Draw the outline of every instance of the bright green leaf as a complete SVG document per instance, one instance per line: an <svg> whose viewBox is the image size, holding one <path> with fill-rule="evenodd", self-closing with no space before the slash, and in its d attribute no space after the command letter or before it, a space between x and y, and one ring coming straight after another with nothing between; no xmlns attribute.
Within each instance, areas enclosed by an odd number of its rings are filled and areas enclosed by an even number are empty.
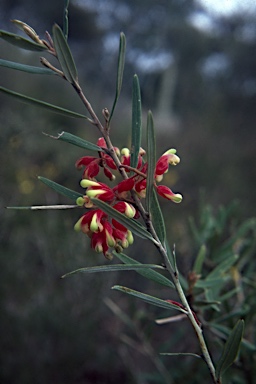
<svg viewBox="0 0 256 384"><path fill-rule="evenodd" d="M64 278L70 275L78 273L93 273L106 272L127 271L132 271L130 270L136 271L141 269L145 269L146 270L150 268L157 268L164 269L161 266L152 264L142 264L138 265L132 264L125 264L127 265L121 264L116 264L114 265L106 265L91 267L87 267L78 269L68 273L62 276L62 278Z"/></svg>
<svg viewBox="0 0 256 384"><path fill-rule="evenodd" d="M138 162L138 158L141 145L141 139L142 121L141 98L140 87L139 80L137 75L134 75L133 81L132 100L132 132L131 155L131 167L136 168Z"/></svg>
<svg viewBox="0 0 256 384"><path fill-rule="evenodd" d="M117 71L116 88L116 92L114 101L110 115L109 120L110 121L113 115L121 90L123 77L125 59L126 41L124 33L121 32L120 37L119 47L118 66Z"/></svg>
<svg viewBox="0 0 256 384"><path fill-rule="evenodd" d="M44 108L51 111L68 117L75 118L83 118L88 119L88 117L84 115L74 112L58 106L53 105L43 101L32 98L16 92L12 91L1 86L0 87L0 91L1 91L13 97L18 99L20 101L37 106Z"/></svg>
<svg viewBox="0 0 256 384"><path fill-rule="evenodd" d="M27 65L10 61L6 60L0 59L0 66L6 67L12 69L18 70L33 74L38 74L55 75L56 73L50 69Z"/></svg>
<svg viewBox="0 0 256 384"><path fill-rule="evenodd" d="M116 285L111 288L113 289L122 292L135 297L144 301L148 303L162 308L169 309L174 309L179 311L183 313L188 313L183 309L178 306L161 299L143 293L138 291L133 290L129 288L122 286Z"/></svg>
<svg viewBox="0 0 256 384"><path fill-rule="evenodd" d="M54 45L61 68L66 78L71 84L75 84L77 82L78 78L77 70L75 64L73 57L70 50L66 39L60 27L56 24L53 27L53 37Z"/></svg>
<svg viewBox="0 0 256 384"><path fill-rule="evenodd" d="M59 184L44 177L38 176L38 179L46 185L57 192L58 193L63 195L75 201L76 201L78 197L82 197L83 196L82 194L65 187Z"/></svg>
<svg viewBox="0 0 256 384"><path fill-rule="evenodd" d="M216 376L218 380L222 377L226 370L232 365L236 358L239 350L243 334L244 328L244 322L243 320L239 320L231 332L224 346L221 357L217 364L216 369Z"/></svg>
<svg viewBox="0 0 256 384"><path fill-rule="evenodd" d="M47 50L47 47L43 44L39 44L15 34L2 30L0 30L0 38L1 38L11 44L19 47L20 48L32 51L43 51Z"/></svg>
<svg viewBox="0 0 256 384"><path fill-rule="evenodd" d="M139 269L135 271L144 277L168 287L175 288L174 284L167 278L161 274L155 271L150 269L142 270ZM116 257L124 263L127 264L144 265L130 257L122 253L113 252Z"/></svg>

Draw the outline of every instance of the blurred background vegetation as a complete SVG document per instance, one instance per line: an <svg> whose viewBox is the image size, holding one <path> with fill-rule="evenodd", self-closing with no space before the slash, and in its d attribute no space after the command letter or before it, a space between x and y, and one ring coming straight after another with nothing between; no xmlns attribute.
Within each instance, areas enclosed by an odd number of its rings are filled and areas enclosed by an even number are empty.
<svg viewBox="0 0 256 384"><path fill-rule="evenodd" d="M224 16L208 13L198 2L190 0L93 0L70 0L70 45L78 68L80 80L86 94L99 116L103 107L111 107L114 97L119 34L122 30L127 38L127 59L122 93L112 125L112 141L119 147L128 146L131 117L131 87L133 74L137 73L141 81L144 112L151 109L155 118L158 156L170 147L177 148L182 161L170 174L166 184L185 196L180 206L162 202L171 244L175 243L181 272L186 276L191 269L200 246L206 243L208 251L207 271L220 261L216 255L226 241L233 238L228 251L236 247L243 256L238 272L246 271L249 289L238 307L244 317L248 316L250 343L255 344L255 304L253 300L255 273L255 221L249 219L255 215L256 141L255 133L256 109L256 13L245 12ZM103 256L92 253L86 238L71 229L80 215L76 210L35 212L5 210L5 206L56 204L67 201L38 182L36 176L44 176L73 189L79 189L80 173L74 169L75 160L85 154L82 150L50 139L41 132L55 135L64 130L93 142L99 135L87 122L62 117L18 102L0 93L1 125L1 246L0 325L1 329L0 384L47 383L129 383L170 382L162 360L176 383L186 383L188 371L191 383L200 383L199 362L190 359L183 361L183 370L178 369L178 358L160 359L157 352L194 349L194 340L188 339L185 322L158 327L153 320L167 314L110 291L112 284L119 283L169 299L170 293L138 277L135 272L104 275L76 275L60 281L60 276L76 268L104 263ZM1 67L1 86L83 113L83 107L70 86L58 78L32 75ZM31 25L42 38L55 22L62 24L62 0L38 2L30 0L1 0L0 28L18 33L9 19L19 19ZM40 54L21 50L0 41L1 58L38 66ZM251 347L250 354L243 358L244 370L232 383L253 383L255 350ZM155 263L155 250L137 238L135 244L128 252L133 256ZM136 330L113 314L113 305L104 298L113 299L136 323ZM200 233L190 232L188 219L192 215L201 225ZM228 207L224 217L218 206ZM191 369L196 374L191 382ZM244 306L251 309L243 312Z"/></svg>

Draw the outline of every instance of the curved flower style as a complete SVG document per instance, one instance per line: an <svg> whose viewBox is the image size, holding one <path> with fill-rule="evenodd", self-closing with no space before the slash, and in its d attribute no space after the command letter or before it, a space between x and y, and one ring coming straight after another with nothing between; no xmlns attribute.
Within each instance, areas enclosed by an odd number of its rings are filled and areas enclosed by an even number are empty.
<svg viewBox="0 0 256 384"><path fill-rule="evenodd" d="M108 258L112 258L108 248L113 248L119 251L133 243L133 236L131 231L114 219L108 218L110 217L92 203L91 198L95 198L103 201L111 205L112 207L130 218L138 219L140 215L136 208L133 192L141 199L145 198L147 186L147 173L148 163L143 161L144 149L140 150L137 168L135 169L130 166L131 155L128 148L123 148L121 152L118 148L114 148L117 155L120 156L120 162L128 174L132 172L130 177L121 181L112 188L105 184L96 180L101 168L109 180L115 180L115 175L111 172L118 169L114 161L106 152L106 141L101 137L96 144L103 149L98 153L98 157L86 156L79 159L76 163L76 167L80 169L84 168L83 177L80 184L85 190L84 196L77 199L77 205L92 209L82 216L75 225L75 230L80 230L88 236L91 240L91 247L97 252L103 253ZM170 165L177 165L180 161L175 149L170 149L163 154L157 161L154 174L154 186L157 192L160 196L177 203L182 202L182 195L173 193L170 188L164 185L157 185L158 182L162 181L164 174L168 172Z"/></svg>

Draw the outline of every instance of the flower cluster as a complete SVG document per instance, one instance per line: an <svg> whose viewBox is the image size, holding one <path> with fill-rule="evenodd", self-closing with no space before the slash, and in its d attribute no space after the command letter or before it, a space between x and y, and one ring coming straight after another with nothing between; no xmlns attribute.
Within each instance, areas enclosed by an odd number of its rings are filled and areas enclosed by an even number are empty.
<svg viewBox="0 0 256 384"><path fill-rule="evenodd" d="M133 236L131 231L114 219L112 219L105 213L94 205L91 198L95 198L104 201L129 218L137 219L140 215L135 205L134 195L141 199L146 196L147 178L147 172L148 164L142 159L146 152L141 148L136 169L131 167L131 156L128 148L123 148L121 152L118 148L114 148L120 162L120 166L125 169L127 177L112 188L96 179L102 169L105 175L110 181L115 180L115 176L112 171L117 170L117 165L114 161L111 156L107 154L105 139L100 138L96 144L102 148L97 157L87 156L80 158L76 163L76 167L83 170L83 177L80 184L85 190L84 196L77 199L77 204L90 209L81 217L75 225L75 229L84 232L91 240L91 247L97 252L102 252L108 258L110 258L109 248L113 248L119 251L133 243ZM175 149L170 149L159 158L156 164L154 176L154 186L158 194L163 197L176 203L182 202L182 195L173 193L171 189L164 185L157 185L163 178L164 174L168 172L169 165L177 165L180 161Z"/></svg>

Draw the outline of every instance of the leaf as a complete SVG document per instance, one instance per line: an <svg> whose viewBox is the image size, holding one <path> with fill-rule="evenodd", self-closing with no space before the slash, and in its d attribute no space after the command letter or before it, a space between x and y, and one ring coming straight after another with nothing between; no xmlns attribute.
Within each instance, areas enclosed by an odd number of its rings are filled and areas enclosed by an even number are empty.
<svg viewBox="0 0 256 384"><path fill-rule="evenodd" d="M136 168L138 162L138 158L141 145L141 139L142 121L141 100L140 87L139 80L137 75L134 75L133 81L132 100L132 132L131 155L131 167Z"/></svg>
<svg viewBox="0 0 256 384"><path fill-rule="evenodd" d="M62 278L64 278L70 275L77 273L91 273L120 271L124 271L139 270L144 268L145 270L149 268L164 268L160 266L152 264L139 264L141 265L129 264L126 265L122 264L117 264L113 265L107 265L91 267L87 267L78 269L68 273L62 276Z"/></svg>
<svg viewBox="0 0 256 384"><path fill-rule="evenodd" d="M10 95L18 99L23 102L37 106L44 108L53 112L58 113L65 116L73 118L83 118L88 119L88 117L84 115L74 112L58 106L53 105L43 101L32 98L16 92L12 91L1 86L0 87L0 91L1 91Z"/></svg>
<svg viewBox="0 0 256 384"><path fill-rule="evenodd" d="M160 355L165 356L190 356L198 358L203 358L199 355L194 353L186 353L179 352L175 353L160 353Z"/></svg>
<svg viewBox="0 0 256 384"><path fill-rule="evenodd" d="M116 92L114 101L110 115L109 119L109 123L112 118L121 90L123 77L124 68L125 60L126 40L125 36L123 32L121 32L120 35L119 49L118 64L117 72L116 87Z"/></svg>
<svg viewBox="0 0 256 384"><path fill-rule="evenodd" d="M145 227L144 227L133 219L131 219L127 217L126 216L99 199L91 198L92 202L97 206L103 211L122 224L138 236L145 239L148 239L156 243L156 242L152 236L146 229Z"/></svg>
<svg viewBox="0 0 256 384"><path fill-rule="evenodd" d="M221 357L216 366L216 376L219 381L220 379L224 373L229 367L231 365L232 365L236 358L239 350L242 339L244 328L244 320L239 320L231 332L224 346Z"/></svg>
<svg viewBox="0 0 256 384"><path fill-rule="evenodd" d="M203 244L200 248L197 256L193 267L193 271L198 275L202 274L201 273L203 264L206 256L206 252L207 250L205 244Z"/></svg>
<svg viewBox="0 0 256 384"><path fill-rule="evenodd" d="M229 278L226 277L221 277L223 278L208 279L202 280L198 280L195 285L196 288L208 288L218 286L222 286L224 282Z"/></svg>
<svg viewBox="0 0 256 384"><path fill-rule="evenodd" d="M166 239L166 231L164 219L155 189L153 189L151 208L150 212L152 217L153 224L157 235L161 243L164 244Z"/></svg>
<svg viewBox="0 0 256 384"><path fill-rule="evenodd" d="M170 303L164 300L148 295L138 291L133 290L129 288L122 286L116 285L111 288L113 289L122 292L140 299L148 303L162 308L169 309L174 309L186 314L187 314L187 311L176 305Z"/></svg>
<svg viewBox="0 0 256 384"><path fill-rule="evenodd" d="M66 78L71 84L75 84L77 82L78 78L77 70L70 50L66 39L60 27L56 24L53 27L53 37L54 45L61 68Z"/></svg>
<svg viewBox="0 0 256 384"><path fill-rule="evenodd" d="M63 140L61 141L67 142L71 144L88 150L97 151L102 151L102 148L77 136L74 135L63 131L63 132L56 137L50 136L58 140Z"/></svg>
<svg viewBox="0 0 256 384"><path fill-rule="evenodd" d="M168 287L175 288L174 284L167 278L161 274L155 271L150 269L142 270L139 269L135 271L144 277ZM114 251L114 255L120 260L124 263L127 264L144 265L126 255L122 253L118 253Z"/></svg>
<svg viewBox="0 0 256 384"><path fill-rule="evenodd" d="M1 38L11 44L19 47L20 48L32 51L43 51L47 50L47 48L43 43L42 45L29 40L20 36L16 34L11 33L3 30L0 30L0 38Z"/></svg>
<svg viewBox="0 0 256 384"><path fill-rule="evenodd" d="M156 149L155 136L154 125L153 116L151 111L148 112L147 121L147 160L148 164L147 177L146 200L146 208L149 213L151 210L152 203L153 197L152 198L154 185L153 186L154 181L154 177L156 161Z"/></svg>
<svg viewBox="0 0 256 384"><path fill-rule="evenodd" d="M45 206L41 205L42 206L16 206L6 207L7 209L24 210L58 210L67 209L78 208L78 205L49 205Z"/></svg>
<svg viewBox="0 0 256 384"><path fill-rule="evenodd" d="M2 59L0 59L0 66L8 68L22 71L33 74L41 74L52 75L56 75L56 73L50 69L27 65L10 61Z"/></svg>
<svg viewBox="0 0 256 384"><path fill-rule="evenodd" d="M64 0L64 4L63 17L63 33L65 38L67 39L68 37L68 28L69 30L68 21L68 12L69 0Z"/></svg>
<svg viewBox="0 0 256 384"><path fill-rule="evenodd" d="M238 259L239 256L237 254L233 254L218 265L217 266L213 271L208 274L206 280L210 280L221 277L222 276L226 273L226 271L230 269Z"/></svg>
<svg viewBox="0 0 256 384"><path fill-rule="evenodd" d="M38 176L38 179L46 185L57 192L58 193L63 195L75 201L76 201L78 197L82 197L83 196L82 194L67 188L59 184L44 177Z"/></svg>

